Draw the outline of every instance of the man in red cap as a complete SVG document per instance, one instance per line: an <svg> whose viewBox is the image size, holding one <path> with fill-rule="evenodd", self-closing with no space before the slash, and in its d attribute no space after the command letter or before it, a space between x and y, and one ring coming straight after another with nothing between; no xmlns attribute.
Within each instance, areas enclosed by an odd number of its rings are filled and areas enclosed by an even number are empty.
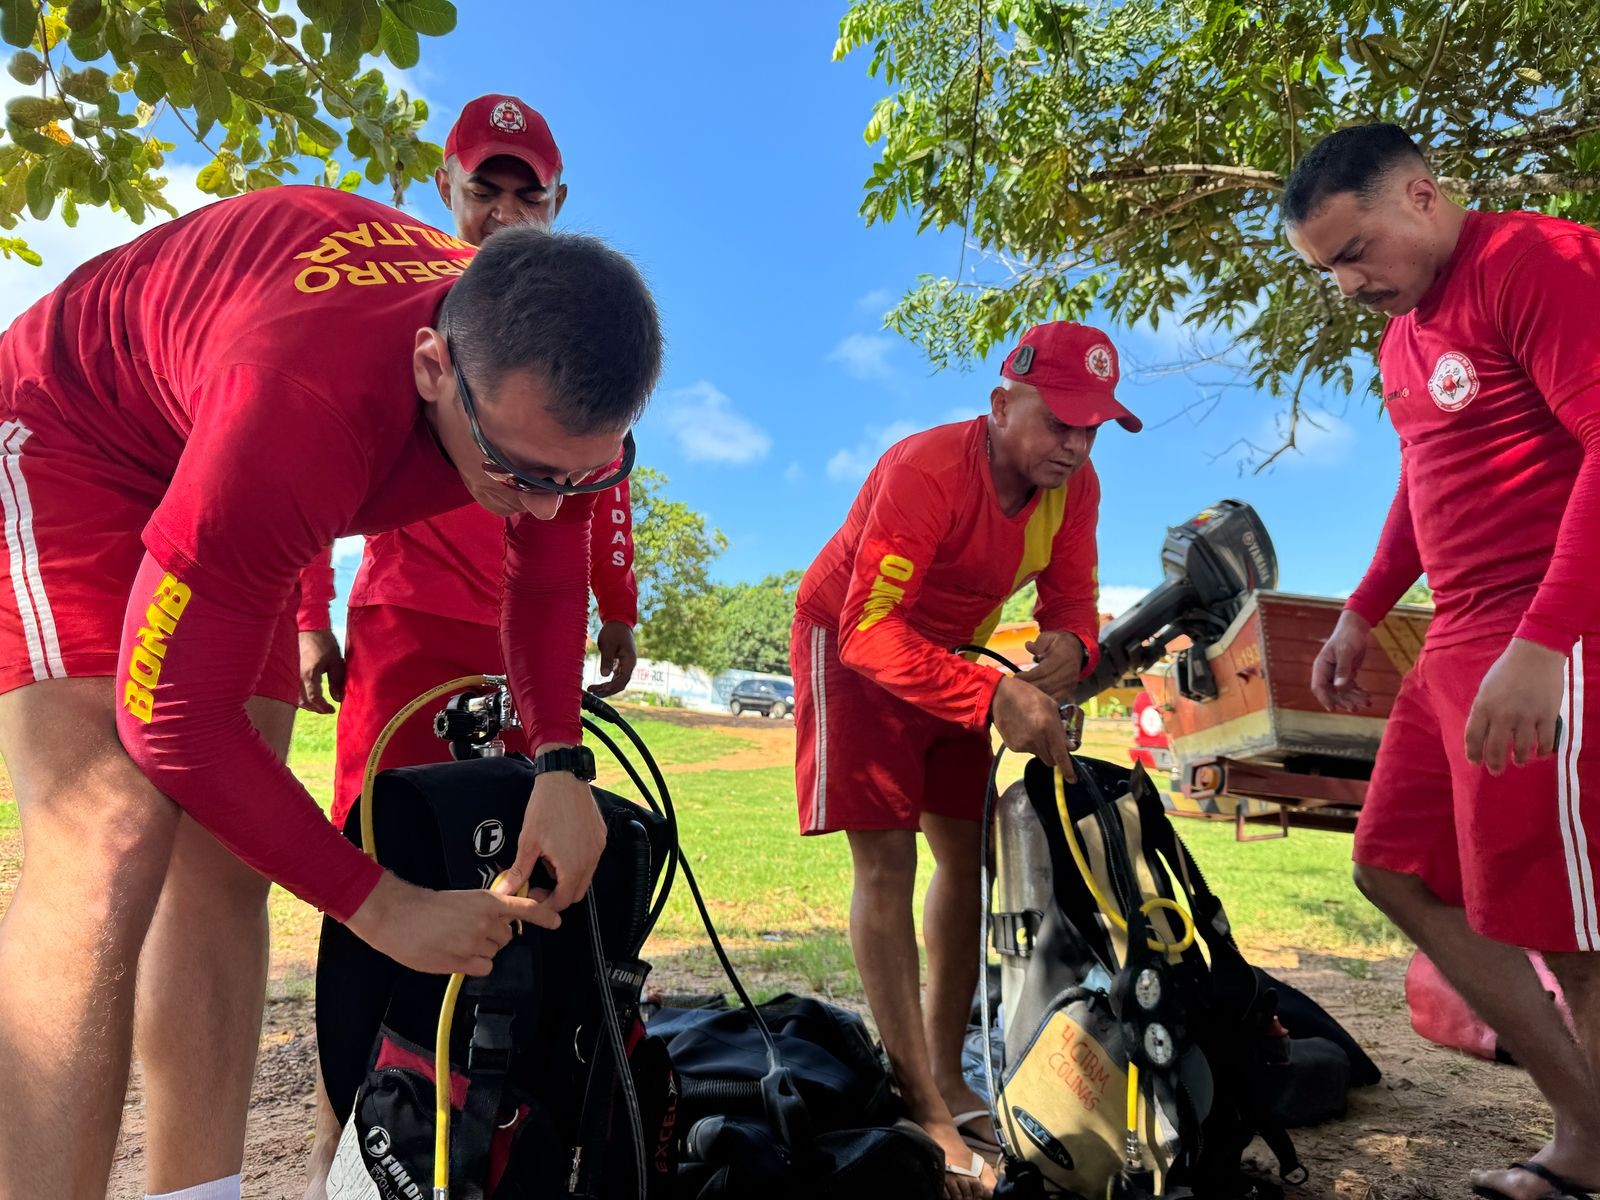
<svg viewBox="0 0 1600 1200"><path fill-rule="evenodd" d="M504 520L473 504L368 538L349 600L344 654L331 627L329 606L334 593L331 547L303 573L298 614L302 708L325 713L335 711L323 692L323 678L339 703L332 821L341 828L361 790L368 755L383 727L402 707L433 686L464 675L505 672L498 628ZM475 246L503 228L527 222L548 229L568 196L560 151L543 116L516 96L481 96L466 105L445 140L445 159L435 176L441 199L454 216L458 237ZM625 480L596 499L590 534L590 580L602 622L596 638L602 673L611 677L589 689L606 697L626 687L637 661L632 629L638 621L629 482ZM380 762L384 769L438 761L447 754L432 728L433 709L424 709L395 731ZM320 1197L342 1128L323 1091L319 1072L316 1137L308 1167L308 1197ZM509 750L528 752L524 731L510 728L501 734Z"/></svg>
<svg viewBox="0 0 1600 1200"><path fill-rule="evenodd" d="M802 579L790 645L797 700L797 790L802 833L847 832L855 868L850 934L855 958L892 1070L914 1118L946 1151L948 1194L965 1200L990 1194L995 1176L975 1150L995 1140L986 1107L963 1081L959 1054L978 974L979 826L991 759L990 723L1010 748L1072 771L1059 705L1098 658L1096 517L1101 489L1089 458L1099 425L1111 420L1136 433L1142 423L1115 399L1118 357L1106 334L1074 322L1056 322L1031 328L1006 359L986 416L913 435L888 450L868 477L843 524ZM1027 645L1036 665L1014 678L949 652L956 646L985 643L1008 596L1036 580L1039 636ZM920 828L935 859L922 926L929 965L926 1007L921 1002L912 906Z"/></svg>
<svg viewBox="0 0 1600 1200"><path fill-rule="evenodd" d="M428 688L464 674L504 673L498 633L503 522L479 506L470 505L369 538L349 599L344 655L331 628L329 605L334 592L331 547L303 574L300 610L301 706L317 713L334 711L323 691L323 677L339 707L332 820L341 827L359 792L368 754L382 728L398 710ZM475 246L506 226L529 222L547 229L561 210L567 195L561 155L543 115L515 96L491 94L467 103L446 138L444 163L435 174L440 197L454 216L458 237ZM596 500L590 539L591 585L597 599L601 626L596 637L602 673L611 677L591 689L603 697L623 690L638 659L632 633L638 619L629 485L627 480ZM444 746L432 733L432 712L425 710L395 732L381 763L386 768L439 761ZM505 732L509 750L527 750L520 729Z"/></svg>

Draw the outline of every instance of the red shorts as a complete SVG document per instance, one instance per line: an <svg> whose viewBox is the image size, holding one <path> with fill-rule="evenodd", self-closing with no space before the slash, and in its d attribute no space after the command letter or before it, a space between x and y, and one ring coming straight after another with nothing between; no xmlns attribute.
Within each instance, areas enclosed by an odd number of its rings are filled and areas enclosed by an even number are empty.
<svg viewBox="0 0 1600 1200"><path fill-rule="evenodd" d="M1562 734L1554 756L1507 768L1498 778L1466 761L1464 746L1466 720L1484 675L1507 646L1507 634L1456 645L1425 649L1401 688L1388 721L1355 838L1354 859L1361 864L1418 876L1445 902L1463 907L1473 930L1498 941L1552 953L1600 950L1600 751L1600 722L1585 711L1585 678L1600 680L1600 636L1586 637L1568 660L1562 708Z"/></svg>
<svg viewBox="0 0 1600 1200"><path fill-rule="evenodd" d="M3 510L5 560L8 583L0 584L0 694L47 678L115 676L130 588L146 552L140 536L169 483L127 459L113 459L69 430L52 400L30 384L9 391L0 385L0 506ZM256 687L256 694L294 704L299 699L296 598L287 606Z"/></svg>
<svg viewBox="0 0 1600 1200"><path fill-rule="evenodd" d="M331 819L340 828L359 795L368 756L384 726L400 709L428 689L463 675L504 673L497 627L454 620L399 606L369 604L348 610L345 647L347 670L344 698L337 719L335 791ZM379 765L384 769L450 760L449 746L433 734L434 715L445 705L442 697L437 704L425 706L404 723L389 742ZM521 729L502 732L507 751L527 752L526 741Z"/></svg>
<svg viewBox="0 0 1600 1200"><path fill-rule="evenodd" d="M792 627L790 658L796 693L797 789L801 833L814 834L845 830L917 830L923 813L974 821L981 820L992 754L989 732L971 730L935 717L897 697L838 660L836 632L798 620Z"/></svg>

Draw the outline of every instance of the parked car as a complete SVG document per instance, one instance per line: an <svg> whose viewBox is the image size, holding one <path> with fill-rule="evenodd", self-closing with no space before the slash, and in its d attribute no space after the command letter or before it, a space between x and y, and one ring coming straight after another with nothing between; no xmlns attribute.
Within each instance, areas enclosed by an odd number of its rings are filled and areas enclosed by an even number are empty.
<svg viewBox="0 0 1600 1200"><path fill-rule="evenodd" d="M793 683L785 680L750 679L738 683L731 692L728 705L730 713L736 716L747 710L757 712L773 718L782 718L792 714L795 704Z"/></svg>

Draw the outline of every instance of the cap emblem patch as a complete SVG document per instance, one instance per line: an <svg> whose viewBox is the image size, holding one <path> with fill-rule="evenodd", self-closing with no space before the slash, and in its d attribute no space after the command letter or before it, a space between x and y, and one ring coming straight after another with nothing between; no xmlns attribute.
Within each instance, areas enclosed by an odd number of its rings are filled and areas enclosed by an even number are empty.
<svg viewBox="0 0 1600 1200"><path fill-rule="evenodd" d="M513 101L508 99L495 106L490 113L490 124L495 128L508 133L522 133L526 128L526 119L522 109Z"/></svg>
<svg viewBox="0 0 1600 1200"><path fill-rule="evenodd" d="M1089 349L1085 358L1085 365L1090 374L1102 380L1109 380L1113 373L1113 361L1110 347L1104 344L1097 344Z"/></svg>

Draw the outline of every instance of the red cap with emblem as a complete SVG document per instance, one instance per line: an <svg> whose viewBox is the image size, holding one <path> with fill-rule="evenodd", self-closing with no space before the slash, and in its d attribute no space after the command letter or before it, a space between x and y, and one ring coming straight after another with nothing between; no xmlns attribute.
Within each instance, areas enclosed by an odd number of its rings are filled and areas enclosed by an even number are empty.
<svg viewBox="0 0 1600 1200"><path fill-rule="evenodd" d="M1008 354L1001 371L1004 377L1036 387L1054 415L1069 426L1094 427L1113 419L1132 433L1142 429L1142 422L1114 398L1119 375L1118 355L1109 338L1100 330L1074 322L1060 321L1035 326L1026 332L1017 346Z"/></svg>
<svg viewBox="0 0 1600 1200"><path fill-rule="evenodd" d="M514 96L493 94L479 97L466 105L447 136L444 148L445 158L456 157L466 172L475 172L488 158L508 156L521 160L531 168L542 185L549 186L562 171L561 155L546 121L538 111Z"/></svg>

